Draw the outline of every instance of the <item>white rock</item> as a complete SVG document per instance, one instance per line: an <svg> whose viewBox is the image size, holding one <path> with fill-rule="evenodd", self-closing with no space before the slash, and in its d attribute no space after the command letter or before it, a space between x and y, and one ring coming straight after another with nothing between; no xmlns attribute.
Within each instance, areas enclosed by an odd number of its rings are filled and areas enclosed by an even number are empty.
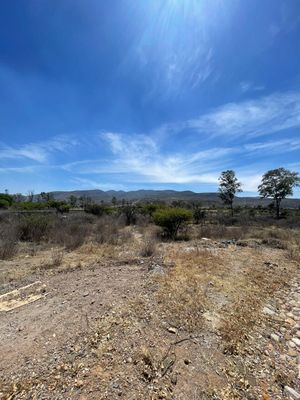
<svg viewBox="0 0 300 400"><path fill-rule="evenodd" d="M296 399L300 399L300 393L299 393L292 388L288 386L285 386L284 389L285 393L290 396L292 396L292 398L298 400Z"/></svg>
<svg viewBox="0 0 300 400"><path fill-rule="evenodd" d="M292 340L299 348L300 346L300 339L298 338L292 338Z"/></svg>
<svg viewBox="0 0 300 400"><path fill-rule="evenodd" d="M274 341L279 342L280 339L278 335L273 333L269 336L274 340Z"/></svg>
<svg viewBox="0 0 300 400"><path fill-rule="evenodd" d="M269 307L265 307L264 306L263 311L264 314L272 316L275 315L275 311L269 308Z"/></svg>

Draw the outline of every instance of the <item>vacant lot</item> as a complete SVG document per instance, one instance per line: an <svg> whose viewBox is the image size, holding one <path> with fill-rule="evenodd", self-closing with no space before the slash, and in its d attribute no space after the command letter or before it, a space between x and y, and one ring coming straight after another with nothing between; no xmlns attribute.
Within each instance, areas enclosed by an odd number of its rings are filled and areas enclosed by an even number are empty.
<svg viewBox="0 0 300 400"><path fill-rule="evenodd" d="M184 241L163 241L157 237L157 230L153 225L125 226L121 223L103 218L75 221L68 217L66 221L43 222L43 232L23 226L23 238L0 265L0 334L1 346L0 369L0 399L7 399L224 399L294 399L299 391L300 310L299 229L273 226L230 227L218 225L191 225Z"/></svg>

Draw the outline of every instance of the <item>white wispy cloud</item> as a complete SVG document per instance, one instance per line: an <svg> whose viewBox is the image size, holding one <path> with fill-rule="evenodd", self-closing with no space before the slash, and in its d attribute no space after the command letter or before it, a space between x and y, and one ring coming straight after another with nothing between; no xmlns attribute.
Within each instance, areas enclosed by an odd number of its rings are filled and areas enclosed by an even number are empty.
<svg viewBox="0 0 300 400"><path fill-rule="evenodd" d="M243 93L249 92L253 91L253 92L257 91L261 91L265 89L266 88L262 85L257 85L250 81L244 81L240 82L240 88Z"/></svg>
<svg viewBox="0 0 300 400"><path fill-rule="evenodd" d="M286 139L263 142L260 142L247 144L243 147L247 151L258 152L262 151L263 152L267 151L269 155L270 154L274 154L291 152L296 151L300 149L300 139L298 139L286 138Z"/></svg>
<svg viewBox="0 0 300 400"><path fill-rule="evenodd" d="M199 117L180 124L179 129L189 128L200 134L208 134L212 136L224 136L225 138L240 137L251 137L267 135L290 128L300 127L300 92L286 92L284 93L277 93L259 98L254 100L250 100L237 103L229 103L221 106L205 114L200 115Z"/></svg>
<svg viewBox="0 0 300 400"><path fill-rule="evenodd" d="M125 174L129 176L131 180L160 183L187 183L191 182L206 183L217 183L217 173L211 173L212 169L219 170L221 161L223 163L227 156L232 155L236 151L232 148L213 148L192 153L188 151L175 153L165 153L153 139L145 135L137 135L129 136L111 132L102 134L102 138L107 142L113 154L113 159L109 162L101 160L95 160L77 164L77 171L82 174ZM74 163L71 165L66 165L65 168L74 170L76 166Z"/></svg>
<svg viewBox="0 0 300 400"><path fill-rule="evenodd" d="M59 152L63 152L78 144L78 140L70 136L58 136L43 142L31 143L13 147L14 146L8 146L0 143L0 159L27 159L41 163L43 163L47 161L51 153Z"/></svg>
<svg viewBox="0 0 300 400"><path fill-rule="evenodd" d="M25 166L21 167L0 167L0 173L31 173L35 172L35 166Z"/></svg>

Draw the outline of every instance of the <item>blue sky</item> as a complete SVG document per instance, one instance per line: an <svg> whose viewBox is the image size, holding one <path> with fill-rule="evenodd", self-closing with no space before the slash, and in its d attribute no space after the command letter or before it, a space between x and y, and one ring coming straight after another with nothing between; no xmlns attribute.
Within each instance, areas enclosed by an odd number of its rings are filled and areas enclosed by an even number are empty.
<svg viewBox="0 0 300 400"><path fill-rule="evenodd" d="M233 168L242 182L245 194L254 194L264 171L281 166L300 172L300 0L113 0L19 0L0 2L0 191L20 192L83 189L124 190L169 188L179 190L216 191L219 172ZM294 194L300 196L299 188Z"/></svg>

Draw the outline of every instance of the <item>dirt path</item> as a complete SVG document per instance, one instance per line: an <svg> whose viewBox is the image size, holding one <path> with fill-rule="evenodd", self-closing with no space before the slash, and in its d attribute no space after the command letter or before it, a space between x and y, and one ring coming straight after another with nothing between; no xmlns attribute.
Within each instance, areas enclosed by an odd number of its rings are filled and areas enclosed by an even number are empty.
<svg viewBox="0 0 300 400"><path fill-rule="evenodd" d="M38 365L48 365L51 360L58 362L67 345L75 344L77 340L81 340L84 334L96 318L130 298L132 294L140 290L142 283L142 278L145 273L142 267L134 265L116 266L104 266L96 264L91 268L62 273L41 280L43 287L44 297L34 302L8 312L0 312L0 338L1 344L0 375L9 377L11 373L22 374L23 369L37 369ZM18 364L18 371L15 370Z"/></svg>
<svg viewBox="0 0 300 400"><path fill-rule="evenodd" d="M154 260L133 258L129 263L111 260L104 263L96 262L84 267L30 276L29 282L39 280L37 287L41 297L35 301L7 312L0 312L0 336L1 346L0 369L0 399L113 400L121 398L128 400L189 400L204 399L208 400L259 399L267 400L294 399L299 389L299 352L300 294L298 266L294 263L288 266L287 260L281 251L262 248L259 252L255 249L232 246L225 248L214 247L207 253L192 249L193 253L187 252L186 243L166 245L167 261L161 257ZM175 283L194 262L193 271L200 276L200 285L207 281L205 296L208 301L204 319L197 314L202 323L195 337L187 330L172 322L165 303L161 304L161 297L166 303L171 295L177 303L176 291L165 293L165 297L158 296L162 281L157 279L172 271L176 260L186 263L185 268L178 270L173 278ZM254 325L250 325L245 344L238 353L229 354L224 351L224 340L220 326L226 318L236 318L233 306L247 300L252 287L256 287L261 278L267 276L266 285L274 274L279 278L292 275L293 281L287 280L282 289L272 293L267 302L259 303ZM194 300L198 309L201 297ZM202 291L196 291L193 295L201 296ZM185 291L191 290L190 280ZM173 245L176 251L171 258Z"/></svg>

